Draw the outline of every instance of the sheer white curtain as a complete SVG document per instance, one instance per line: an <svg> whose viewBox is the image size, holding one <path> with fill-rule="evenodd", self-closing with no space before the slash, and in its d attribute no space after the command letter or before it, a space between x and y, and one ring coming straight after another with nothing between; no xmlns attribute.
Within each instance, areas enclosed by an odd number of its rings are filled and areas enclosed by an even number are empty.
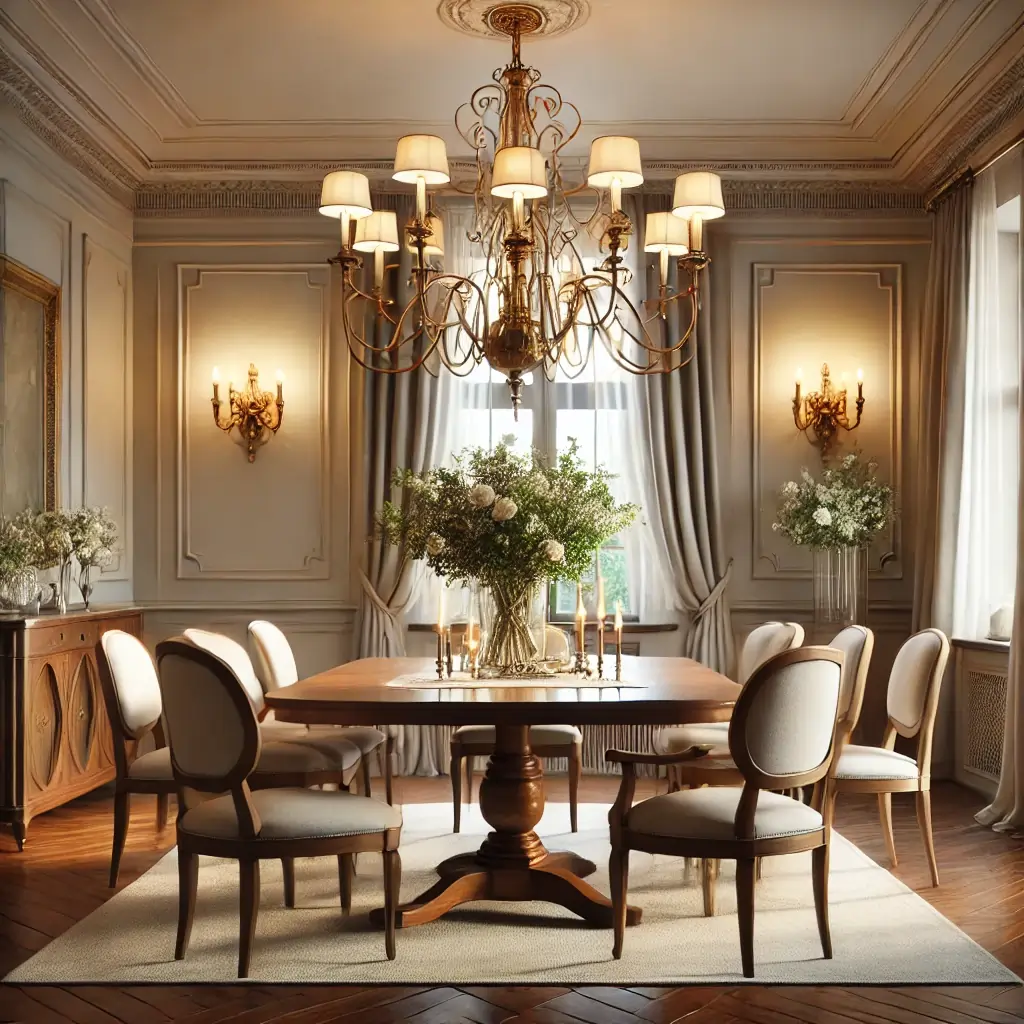
<svg viewBox="0 0 1024 1024"><path fill-rule="evenodd" d="M1020 359L1017 318L1007 314L1005 297L1009 292L1011 306L1016 303L1018 276L999 252L1007 239L1001 238L997 214L996 172L994 167L976 177L973 190L965 380L963 452L953 590L953 633L959 637L980 638L987 634L991 615L999 606L1014 600L1017 539L1018 445L1017 424L1020 405Z"/></svg>

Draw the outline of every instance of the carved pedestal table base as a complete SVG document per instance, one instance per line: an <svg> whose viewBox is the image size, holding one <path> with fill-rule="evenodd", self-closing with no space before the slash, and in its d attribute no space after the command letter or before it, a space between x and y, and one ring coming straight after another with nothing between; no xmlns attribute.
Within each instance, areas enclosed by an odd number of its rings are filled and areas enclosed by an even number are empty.
<svg viewBox="0 0 1024 1024"><path fill-rule="evenodd" d="M494 828L476 852L451 858L438 865L440 880L415 899L399 907L398 927L407 927L434 921L461 904L474 901L547 902L563 906L594 926L612 927L612 906L610 900L582 879L596 870L595 864L571 852L548 852L534 830L544 811L543 773L539 759L530 751L528 726L500 725L496 726L496 744L479 791L482 816ZM642 911L636 906L627 908L627 925L639 923ZM382 925L383 910L372 913L371 922Z"/></svg>

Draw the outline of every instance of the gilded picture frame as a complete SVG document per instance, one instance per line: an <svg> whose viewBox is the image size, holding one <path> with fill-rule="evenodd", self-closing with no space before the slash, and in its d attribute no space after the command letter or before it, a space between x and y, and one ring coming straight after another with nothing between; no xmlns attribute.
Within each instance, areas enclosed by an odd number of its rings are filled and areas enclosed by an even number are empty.
<svg viewBox="0 0 1024 1024"><path fill-rule="evenodd" d="M42 362L43 377L42 386L43 507L46 511L56 509L59 502L60 422L61 398L61 287L50 280L6 256L0 255L0 292L14 291L41 305L43 313Z"/></svg>

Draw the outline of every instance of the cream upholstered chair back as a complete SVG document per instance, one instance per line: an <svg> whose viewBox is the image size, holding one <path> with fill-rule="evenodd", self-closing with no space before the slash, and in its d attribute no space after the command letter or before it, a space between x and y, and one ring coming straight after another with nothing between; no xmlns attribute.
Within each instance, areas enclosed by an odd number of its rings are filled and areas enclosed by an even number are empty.
<svg viewBox="0 0 1024 1024"><path fill-rule="evenodd" d="M948 639L940 630L929 628L914 634L901 647L894 661L890 674L887 695L887 712L891 728L901 736L910 737L920 734L918 760L922 765L930 755L931 736L936 714L939 694L948 659L950 646Z"/></svg>
<svg viewBox="0 0 1024 1024"><path fill-rule="evenodd" d="M157 644L157 661L173 769L176 779L183 788L212 793L222 793L238 788L256 765L260 752L260 731L251 702L230 664L185 638L178 637Z"/></svg>
<svg viewBox="0 0 1024 1024"><path fill-rule="evenodd" d="M749 786L759 789L788 789L815 783L827 773L832 760L843 663L842 653L827 647L808 647L777 654L756 671L738 697L729 728L730 753Z"/></svg>
<svg viewBox="0 0 1024 1024"><path fill-rule="evenodd" d="M564 630L548 623L545 627L545 634L546 654L549 659L560 659L564 662L570 660L571 654L568 636Z"/></svg>
<svg viewBox="0 0 1024 1024"><path fill-rule="evenodd" d="M187 641L224 661L232 670L248 696L258 716L264 711L264 691L245 647L225 635L205 630L189 628L184 631L184 637Z"/></svg>
<svg viewBox="0 0 1024 1024"><path fill-rule="evenodd" d="M269 621L257 620L249 623L248 632L255 670L265 692L270 692L293 684L298 681L297 667L291 647L284 633L275 625Z"/></svg>
<svg viewBox="0 0 1024 1024"><path fill-rule="evenodd" d="M100 647L103 656L99 660L101 677L107 704L108 717L119 726L126 740L137 741L150 732L162 716L162 703L158 676L150 654L138 638L121 630L109 630L100 637Z"/></svg>
<svg viewBox="0 0 1024 1024"><path fill-rule="evenodd" d="M804 630L798 623L770 621L755 627L747 637L741 650L738 671L738 681L742 686L749 680L757 669L772 657L787 650L800 647L804 639Z"/></svg>
<svg viewBox="0 0 1024 1024"><path fill-rule="evenodd" d="M859 625L851 625L841 630L830 642L828 646L844 653L844 661L837 719L844 724L846 736L852 733L858 722L862 708L867 676L873 651L874 637L871 630Z"/></svg>

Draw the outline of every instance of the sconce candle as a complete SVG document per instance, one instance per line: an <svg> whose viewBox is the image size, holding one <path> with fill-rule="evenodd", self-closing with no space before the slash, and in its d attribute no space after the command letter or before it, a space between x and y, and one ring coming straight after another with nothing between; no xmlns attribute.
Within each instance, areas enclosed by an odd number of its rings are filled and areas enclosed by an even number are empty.
<svg viewBox="0 0 1024 1024"><path fill-rule="evenodd" d="M857 413L852 421L847 414L847 389L834 390L828 365L822 365L821 390L801 395L801 370L797 369L794 399L792 404L795 424L800 431L805 432L809 429L813 431L814 437L811 442L820 445L823 458L833 445L840 428L851 432L860 425L864 403L863 390L863 371L858 369L858 396L855 403Z"/></svg>
<svg viewBox="0 0 1024 1024"><path fill-rule="evenodd" d="M614 621L616 666L615 675L616 681L621 681L622 657L622 637L623 629L622 608L621 601L616 601L616 609Z"/></svg>
<svg viewBox="0 0 1024 1024"><path fill-rule="evenodd" d="M219 393L219 369L214 366L212 383L213 393L212 403L214 420L217 427L226 433L237 428L239 439L238 443L245 448L249 463L255 462L256 450L268 441L271 435L277 433L283 419L283 374L278 370L277 394L260 390L257 367L250 363L247 389L242 392L235 391L230 380L228 387L228 415L226 419L221 418L221 401Z"/></svg>

